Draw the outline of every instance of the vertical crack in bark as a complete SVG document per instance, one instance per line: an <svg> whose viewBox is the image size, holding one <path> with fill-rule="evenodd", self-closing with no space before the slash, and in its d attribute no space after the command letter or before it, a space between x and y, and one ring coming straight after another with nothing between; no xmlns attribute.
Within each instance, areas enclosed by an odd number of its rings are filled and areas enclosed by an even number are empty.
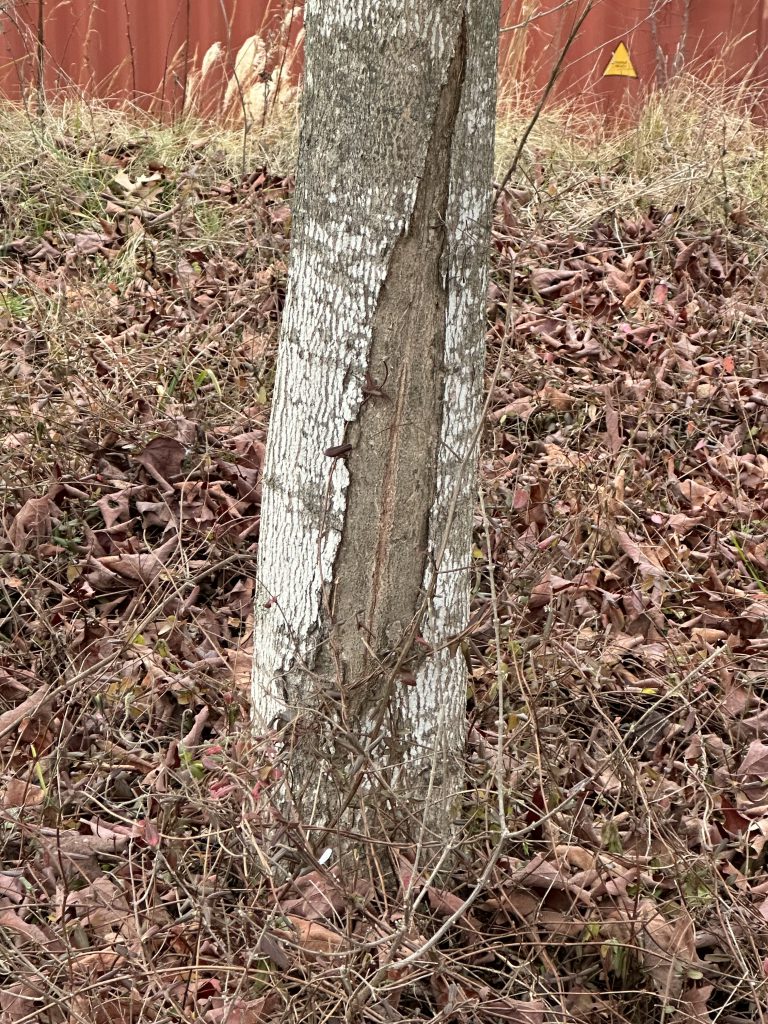
<svg viewBox="0 0 768 1024"><path fill-rule="evenodd" d="M399 376L396 382L396 396L391 396L394 406L390 424L381 493L381 507L379 517L377 542L373 561L371 586L363 628L372 634L385 580L384 571L391 541L394 519L396 513L397 485L397 474L401 452L401 432L403 426L407 395L407 386L410 368L406 360L400 368Z"/></svg>
<svg viewBox="0 0 768 1024"><path fill-rule="evenodd" d="M345 525L337 559L331 606L331 647L317 667L323 676L341 665L345 685L361 690L353 703L358 706L376 698L377 667L389 651L396 650L420 605L426 565L429 519L436 492L438 452L442 421L447 294L445 254L452 143L464 81L467 41L464 15L440 97L408 230L396 241L373 321L373 334L368 363L368 395L357 421L349 425L345 439L353 447L348 459L350 477Z"/></svg>

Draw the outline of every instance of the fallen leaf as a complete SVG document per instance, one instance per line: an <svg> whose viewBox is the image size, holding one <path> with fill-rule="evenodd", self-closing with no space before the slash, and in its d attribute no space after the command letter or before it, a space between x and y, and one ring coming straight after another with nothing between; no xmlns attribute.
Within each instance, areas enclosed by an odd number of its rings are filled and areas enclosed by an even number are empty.
<svg viewBox="0 0 768 1024"><path fill-rule="evenodd" d="M344 936L316 922L306 920L295 915L288 914L287 917L296 935L294 940L304 950L316 953L332 953L339 952L344 946L346 941Z"/></svg>
<svg viewBox="0 0 768 1024"><path fill-rule="evenodd" d="M759 740L754 740L750 745L739 769L739 774L747 776L762 777L768 776L768 745Z"/></svg>
<svg viewBox="0 0 768 1024"><path fill-rule="evenodd" d="M0 799L0 804L5 808L13 808L36 807L41 805L46 797L43 790L37 785L20 778L13 778L8 781Z"/></svg>
<svg viewBox="0 0 768 1024"><path fill-rule="evenodd" d="M29 498L15 515L7 531L8 540L14 549L19 552L28 551L31 547L38 546L50 538L52 530L52 523L55 506L46 495L39 498Z"/></svg>
<svg viewBox="0 0 768 1024"><path fill-rule="evenodd" d="M50 689L46 686L42 686L20 704L0 716L0 740L31 715L44 714L47 709L47 698Z"/></svg>
<svg viewBox="0 0 768 1024"><path fill-rule="evenodd" d="M663 577L667 574L655 554L647 544L642 546L630 538L628 534L620 527L615 527L615 533L620 547L632 560L638 567L643 574L652 577Z"/></svg>

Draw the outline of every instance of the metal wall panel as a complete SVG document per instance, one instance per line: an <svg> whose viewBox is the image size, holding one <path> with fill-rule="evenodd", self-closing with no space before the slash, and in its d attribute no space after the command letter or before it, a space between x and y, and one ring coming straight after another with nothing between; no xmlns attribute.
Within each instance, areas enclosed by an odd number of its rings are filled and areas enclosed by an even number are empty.
<svg viewBox="0 0 768 1024"><path fill-rule="evenodd" d="M725 78L758 82L766 68L763 52L765 23L768 16L768 0L599 0L590 11L569 51L555 91L555 96L582 99L608 110L629 109L652 87L662 85L676 72L685 68L696 72L717 65ZM502 73L506 62L512 64L507 73L510 78L516 72L531 81L537 89L543 88L576 20L585 7L585 0L564 3L560 0L504 0L503 23L526 26L511 32L502 31ZM618 44L625 43L638 78L603 75ZM525 58L520 65L520 32L525 38Z"/></svg>
<svg viewBox="0 0 768 1024"><path fill-rule="evenodd" d="M44 87L51 92L74 85L96 95L134 99L167 111L179 110L187 91L189 71L213 42L220 41L228 53L219 77L222 82L241 43L255 31L274 41L278 24L292 6L289 0L17 0L5 1L0 14L0 89L12 96L36 95L42 66ZM768 0L598 0L570 49L555 94L561 97L580 98L608 110L628 109L647 90L680 67L702 67L707 60L718 60L730 76L754 79L768 69L763 53ZM502 76L522 78L538 92L544 87L575 18L587 0L502 0ZM638 78L602 75L617 43L625 42Z"/></svg>
<svg viewBox="0 0 768 1024"><path fill-rule="evenodd" d="M179 110L187 90L189 74L212 44L220 41L226 52L221 78L229 77L239 47L251 35L258 32L273 50L272 60L279 60L276 43L283 18L292 9L289 0L142 0L14 0L0 16L0 89L11 96L37 93L42 62L45 90L53 92L76 86L95 96L131 99L168 110ZM294 37L301 21L297 15L293 31Z"/></svg>

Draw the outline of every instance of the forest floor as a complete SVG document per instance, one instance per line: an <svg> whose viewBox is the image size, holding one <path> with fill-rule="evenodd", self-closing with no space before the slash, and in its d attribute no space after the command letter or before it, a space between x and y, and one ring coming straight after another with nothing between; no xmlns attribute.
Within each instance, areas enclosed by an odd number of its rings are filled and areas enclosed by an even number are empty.
<svg viewBox="0 0 768 1024"><path fill-rule="evenodd" d="M404 910L399 902L367 905L330 867L278 885L260 837L267 817L272 764L257 758L247 728L249 641L259 518L259 478L290 237L292 127L253 137L203 124L156 125L137 114L74 106L37 116L0 106L0 482L0 1022L198 1021L202 1024L343 1020L352 989L377 974L360 1020L458 1020L522 1024L691 1021L745 1024L768 1019L768 169L764 135L734 99L682 81L677 92L649 103L637 126L618 130L553 113L536 127L496 214L488 313L488 405L474 559L465 818L454 878L441 889L417 874L408 891L419 902L403 948L411 953L453 914L442 940L403 967L378 970ZM472 904L456 915L495 848L501 806L515 833ZM499 131L499 175L516 145L521 123L508 112Z"/></svg>

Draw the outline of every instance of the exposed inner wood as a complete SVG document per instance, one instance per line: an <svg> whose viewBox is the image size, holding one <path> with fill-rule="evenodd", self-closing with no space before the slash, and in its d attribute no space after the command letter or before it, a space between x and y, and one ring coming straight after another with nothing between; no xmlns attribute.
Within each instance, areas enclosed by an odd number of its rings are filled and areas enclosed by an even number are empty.
<svg viewBox="0 0 768 1024"><path fill-rule="evenodd" d="M332 619L331 643L318 668L323 675L341 672L345 690L352 684L363 702L375 695L381 668L400 648L404 636L422 601L425 573L429 516L435 497L438 445L441 431L447 292L444 259L447 234L445 219L449 190L451 145L461 98L466 58L466 31L463 19L446 81L442 87L423 171L408 229L396 242L374 319L367 378L368 396L356 421L349 426L344 441L353 445L347 459L350 475L345 526L336 564L335 581L330 600Z"/></svg>

